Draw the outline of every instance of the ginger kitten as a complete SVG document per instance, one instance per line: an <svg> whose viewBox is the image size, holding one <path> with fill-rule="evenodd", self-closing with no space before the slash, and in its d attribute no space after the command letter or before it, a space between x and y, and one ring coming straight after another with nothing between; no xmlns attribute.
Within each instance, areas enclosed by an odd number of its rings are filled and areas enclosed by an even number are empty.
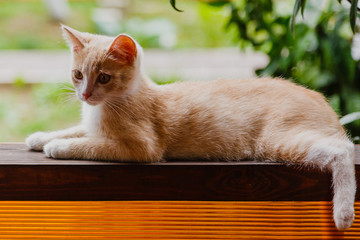
<svg viewBox="0 0 360 240"><path fill-rule="evenodd" d="M86 159L147 162L155 162L165 158L192 158L234 160L240 160L245 158L278 161L312 166L332 171L334 194L334 219L338 229L348 229L354 220L354 201L356 189L354 162L354 145L348 138L336 115L321 94L280 79L226 80L207 82L187 82L158 86L145 76L141 68L142 50L135 40L123 33L115 38L80 32L66 26L62 26L64 35L70 45L73 59L72 66L72 79L77 95L83 102L82 121L79 126L55 132L37 132L27 138L26 143L31 150L44 151L46 156L59 159Z"/></svg>

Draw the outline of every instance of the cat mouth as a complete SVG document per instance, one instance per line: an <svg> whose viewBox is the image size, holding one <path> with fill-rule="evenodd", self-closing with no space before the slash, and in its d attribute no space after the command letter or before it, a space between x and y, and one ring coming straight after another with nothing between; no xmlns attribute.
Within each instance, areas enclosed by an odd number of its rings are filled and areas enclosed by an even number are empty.
<svg viewBox="0 0 360 240"><path fill-rule="evenodd" d="M98 105L102 102L101 101L97 99L94 99L90 98L86 99L82 97L80 97L80 99L81 101L93 106Z"/></svg>
<svg viewBox="0 0 360 240"><path fill-rule="evenodd" d="M93 106L98 105L102 102L101 101L91 100L93 99L89 99L85 100L81 100L84 102L88 104Z"/></svg>
<svg viewBox="0 0 360 240"><path fill-rule="evenodd" d="M88 101L83 101L90 105L95 106L99 104L100 104L100 102L96 102L90 101L86 100Z"/></svg>

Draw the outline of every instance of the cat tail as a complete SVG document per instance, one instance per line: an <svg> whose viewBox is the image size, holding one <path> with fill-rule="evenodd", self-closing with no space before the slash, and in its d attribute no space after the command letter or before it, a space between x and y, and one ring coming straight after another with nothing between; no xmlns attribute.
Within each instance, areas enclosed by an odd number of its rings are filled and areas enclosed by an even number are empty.
<svg viewBox="0 0 360 240"><path fill-rule="evenodd" d="M324 138L315 142L309 149L306 159L309 163L317 165L321 168L326 168L330 169L332 173L333 191L334 194L333 199L333 216L336 226L340 230L344 230L350 227L354 220L354 205L356 190L355 167L355 148L353 143L346 138L339 139L339 137L333 138Z"/></svg>

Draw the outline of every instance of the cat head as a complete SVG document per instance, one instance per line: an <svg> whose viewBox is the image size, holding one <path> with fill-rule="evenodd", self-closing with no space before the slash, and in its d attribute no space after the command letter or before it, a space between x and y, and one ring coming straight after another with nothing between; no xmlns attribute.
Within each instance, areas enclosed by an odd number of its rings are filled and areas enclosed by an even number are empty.
<svg viewBox="0 0 360 240"><path fill-rule="evenodd" d="M72 57L72 81L76 91L77 97L90 105L97 105L105 102L113 98L120 98L132 93L136 90L138 84L140 72L142 49L133 38L125 34L121 34L114 38L112 37L91 34L77 31L67 26L62 25L63 34L71 49Z"/></svg>

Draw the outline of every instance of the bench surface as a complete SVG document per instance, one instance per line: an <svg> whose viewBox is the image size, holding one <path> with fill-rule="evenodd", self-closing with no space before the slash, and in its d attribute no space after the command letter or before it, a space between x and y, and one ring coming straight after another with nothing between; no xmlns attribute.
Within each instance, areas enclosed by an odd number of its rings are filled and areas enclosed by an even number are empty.
<svg viewBox="0 0 360 240"><path fill-rule="evenodd" d="M306 169L296 166L285 166L280 164L251 161L229 162L171 161L149 164L83 161L47 159L42 152L30 152L24 144L0 144L0 239L167 239L196 239L200 240L223 239L360 239L360 219L356 218L352 227L346 231L337 231L332 219L331 186L331 174L313 169ZM356 172L359 177L360 165L360 147L356 147ZM360 202L355 202L355 215L360 216Z"/></svg>
<svg viewBox="0 0 360 240"><path fill-rule="evenodd" d="M56 160L44 157L44 153L29 151L24 144L1 143L0 148L0 200L77 200L81 201L88 200L102 201L113 200L180 200L203 201L330 201L332 197L331 182L331 174L314 169L295 166L287 166L276 163L268 163L253 161L229 162L175 161L167 161L151 164L63 160ZM356 169L358 186L360 186L360 146L356 146ZM360 200L360 196L358 193L356 199Z"/></svg>

